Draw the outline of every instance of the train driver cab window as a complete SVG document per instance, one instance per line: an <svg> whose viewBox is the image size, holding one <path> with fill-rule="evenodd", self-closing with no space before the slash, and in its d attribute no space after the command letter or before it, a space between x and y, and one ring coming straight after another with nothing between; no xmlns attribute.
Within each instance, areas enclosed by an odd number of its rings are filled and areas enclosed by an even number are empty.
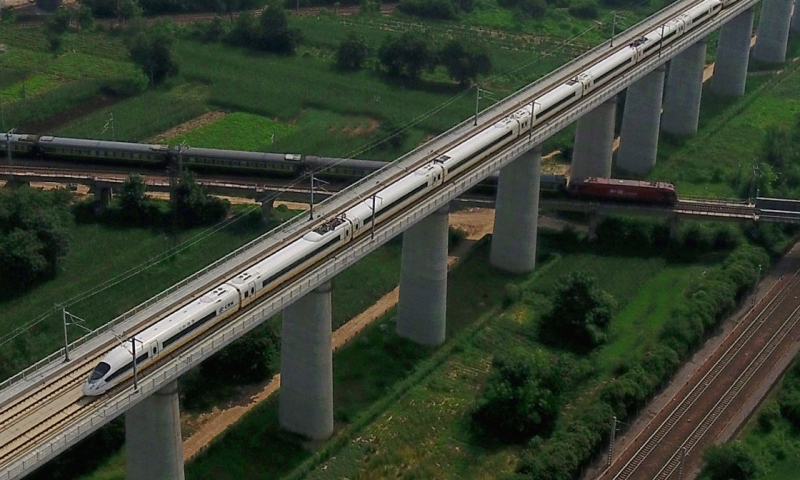
<svg viewBox="0 0 800 480"><path fill-rule="evenodd" d="M105 362L101 362L94 370L91 374L89 380L90 382L98 380L108 373L111 368L109 364Z"/></svg>

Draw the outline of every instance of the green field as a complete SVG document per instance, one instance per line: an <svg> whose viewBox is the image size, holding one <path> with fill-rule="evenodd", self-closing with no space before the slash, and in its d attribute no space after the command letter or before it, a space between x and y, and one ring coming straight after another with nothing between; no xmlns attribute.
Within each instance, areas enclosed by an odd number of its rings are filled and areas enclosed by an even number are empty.
<svg viewBox="0 0 800 480"><path fill-rule="evenodd" d="M139 229L115 229L97 225L73 225L70 230L70 249L55 278L37 286L23 296L1 301L0 328L2 341L0 356L4 372L16 372L62 347L63 337L61 312L55 304L65 304L69 312L85 320L84 326L90 329L96 328L263 233L267 229L253 230L238 228L235 224L228 228L215 232L205 229L190 230L181 235L179 249L175 254L154 263L153 259L168 253L170 239L162 232ZM27 325L35 325L23 334L9 339L10 332ZM69 337L74 340L84 335L86 331L72 326Z"/></svg>
<svg viewBox="0 0 800 480"><path fill-rule="evenodd" d="M450 274L448 305L448 342L438 349L425 349L394 337L393 312L369 328L334 358L335 402L338 435L311 458L290 436L277 430L276 401L270 401L250 413L219 442L187 466L187 478L200 479L252 478L271 477L293 472L288 478L375 478L393 476L408 478L482 478L513 469L518 447L488 449L470 434L468 413L483 383L493 354L514 345L531 343L531 327L541 311L557 277L572 271L587 271L603 277L603 287L612 292L623 306L612 325L615 340L596 355L604 373L592 382L599 385L620 360L605 350L632 350L653 340L688 281L697 274L699 266L668 265L661 259L612 257L587 254L553 256L533 274L510 278L488 267L488 248L484 247ZM501 307L507 282L526 285L538 299L532 305L518 304L503 312ZM638 317L629 310L655 312L646 329L641 329ZM263 449L280 453L270 458L262 458ZM633 328L635 335L623 333Z"/></svg>

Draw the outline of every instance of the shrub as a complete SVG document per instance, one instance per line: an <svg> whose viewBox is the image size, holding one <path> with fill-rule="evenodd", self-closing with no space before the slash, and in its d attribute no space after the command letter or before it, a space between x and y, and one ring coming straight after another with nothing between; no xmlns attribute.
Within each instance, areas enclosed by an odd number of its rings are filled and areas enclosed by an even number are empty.
<svg viewBox="0 0 800 480"><path fill-rule="evenodd" d="M487 384L472 413L473 420L484 433L507 442L516 442L525 441L535 435L548 435L552 429L561 406L560 395L565 386L565 380L552 356L542 350L532 350L515 349L501 354L494 359Z"/></svg>
<svg viewBox="0 0 800 480"><path fill-rule="evenodd" d="M716 445L708 448L704 454L704 477L710 480L747 480L753 478L759 473L759 469L755 459L743 445L737 442L730 444Z"/></svg>
<svg viewBox="0 0 800 480"><path fill-rule="evenodd" d="M575 3L569 6L568 11L571 15L577 18L588 19L594 19L598 17L598 8L595 2L580 2L579 3Z"/></svg>

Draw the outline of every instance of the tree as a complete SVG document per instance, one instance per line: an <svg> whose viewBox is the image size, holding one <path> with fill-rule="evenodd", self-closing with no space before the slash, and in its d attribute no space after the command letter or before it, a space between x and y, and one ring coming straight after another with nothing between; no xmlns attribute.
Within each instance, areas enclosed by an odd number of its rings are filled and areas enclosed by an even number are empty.
<svg viewBox="0 0 800 480"><path fill-rule="evenodd" d="M301 41L302 36L299 30L295 29L290 29L288 25L288 18L285 10L278 4L269 4L262 13L259 19L259 42L255 45L262 50L284 55L289 55L293 54L296 47Z"/></svg>
<svg viewBox="0 0 800 480"><path fill-rule="evenodd" d="M45 23L45 28L47 32L60 36L66 32L69 28L70 23L72 19L72 13L68 9L61 7L56 10L47 20Z"/></svg>
<svg viewBox="0 0 800 480"><path fill-rule="evenodd" d="M176 192L175 212L178 218L179 226L188 227L217 222L225 218L230 208L230 203L226 200L208 196L200 185L196 183L195 176L187 171L183 176Z"/></svg>
<svg viewBox="0 0 800 480"><path fill-rule="evenodd" d="M375 15L381 12L381 2L378 0L360 0L359 13L363 15Z"/></svg>
<svg viewBox="0 0 800 480"><path fill-rule="evenodd" d="M228 42L235 46L246 47L250 47L256 44L259 36L259 29L258 22L253 16L246 12L238 16L236 20L233 28L228 38Z"/></svg>
<svg viewBox="0 0 800 480"><path fill-rule="evenodd" d="M136 0L119 0L117 10L117 15L120 21L129 21L133 19L138 18L142 16L142 9Z"/></svg>
<svg viewBox="0 0 800 480"><path fill-rule="evenodd" d="M357 71L361 69L363 64L369 53L369 49L363 37L355 32L350 32L338 47L336 59L337 66L340 70L349 71Z"/></svg>
<svg viewBox="0 0 800 480"><path fill-rule="evenodd" d="M76 20L80 29L83 30L87 30L91 28L94 24L94 20L91 9L87 4L82 4L79 9L76 15Z"/></svg>
<svg viewBox="0 0 800 480"><path fill-rule="evenodd" d="M135 34L129 44L129 51L131 59L140 66L151 82L151 86L162 83L168 76L176 74L179 68L173 57L172 49L174 41L174 37L168 25L162 22L157 22L152 26Z"/></svg>
<svg viewBox="0 0 800 480"><path fill-rule="evenodd" d="M495 436L505 441L514 442L524 441L537 434L542 435L549 433L552 429L561 406L560 395L566 385L561 371L554 366L558 364L551 355L542 350L529 351L524 349L515 349L500 354L494 359L486 386L472 414L473 419L485 433Z"/></svg>
<svg viewBox="0 0 800 480"><path fill-rule="evenodd" d="M704 463L703 476L711 480L748 480L754 478L758 474L759 469L755 459L740 442L713 446L707 449L703 457Z"/></svg>
<svg viewBox="0 0 800 480"><path fill-rule="evenodd" d="M475 79L479 74L488 74L491 70L491 62L487 53L468 49L458 40L452 40L444 47L440 53L440 62L447 68L448 72L452 78L458 81L461 86L465 86L470 81Z"/></svg>
<svg viewBox="0 0 800 480"><path fill-rule="evenodd" d="M576 272L562 279L557 283L553 301L553 307L549 313L542 318L541 335L543 340L552 344L565 346L581 350L590 349L606 341L605 330L610 321L615 304L613 297L598 288L596 278L581 272Z"/></svg>
<svg viewBox="0 0 800 480"><path fill-rule="evenodd" d="M390 76L397 77L405 77L411 79L417 79L424 68L432 64L432 56L426 42L417 35L407 32L398 37L391 37L387 38L380 48L378 54L380 63Z"/></svg>
<svg viewBox="0 0 800 480"><path fill-rule="evenodd" d="M68 251L68 240L67 227L71 218L68 208L71 197L70 191L62 190L46 192L29 188L21 188L16 190L0 189L0 277L10 284L17 284L23 287L30 285L55 273L60 262Z"/></svg>

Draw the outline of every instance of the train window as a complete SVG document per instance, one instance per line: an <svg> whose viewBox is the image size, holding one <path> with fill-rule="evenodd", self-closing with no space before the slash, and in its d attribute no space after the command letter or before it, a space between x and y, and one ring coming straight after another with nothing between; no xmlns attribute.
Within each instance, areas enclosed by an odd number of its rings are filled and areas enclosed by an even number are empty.
<svg viewBox="0 0 800 480"><path fill-rule="evenodd" d="M245 293L244 297L247 298L249 297L249 291L245 291Z"/></svg>
<svg viewBox="0 0 800 480"><path fill-rule="evenodd" d="M105 362L101 362L94 370L91 374L89 380L90 382L98 380L104 376L111 368L109 364Z"/></svg>
<svg viewBox="0 0 800 480"><path fill-rule="evenodd" d="M154 346L152 350L152 354L155 356L157 352L157 346Z"/></svg>

